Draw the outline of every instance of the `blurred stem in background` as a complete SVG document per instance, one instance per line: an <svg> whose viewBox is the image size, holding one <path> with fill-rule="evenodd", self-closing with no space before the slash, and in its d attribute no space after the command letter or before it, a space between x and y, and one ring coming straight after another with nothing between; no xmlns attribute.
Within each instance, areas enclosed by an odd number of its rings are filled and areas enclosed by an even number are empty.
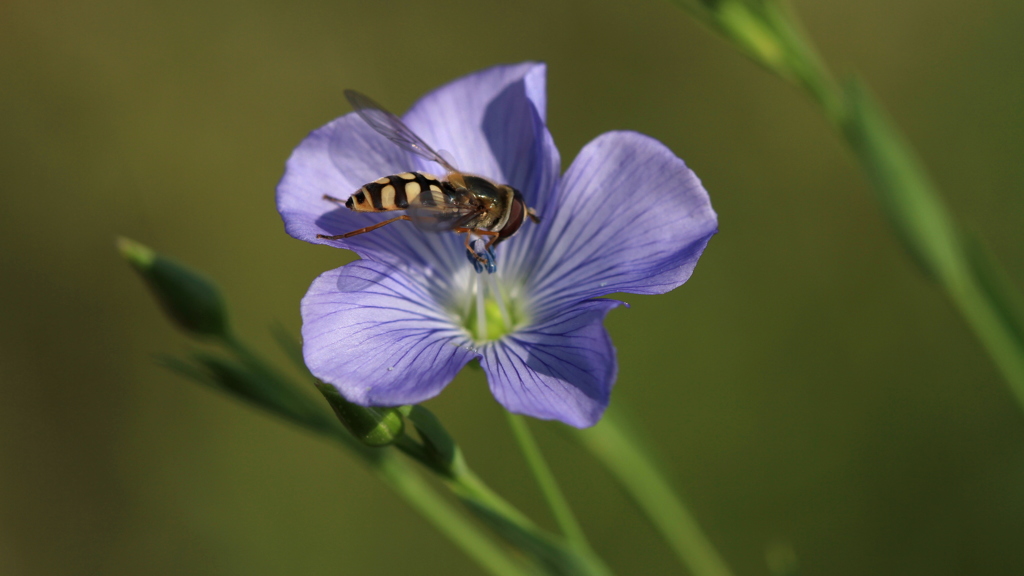
<svg viewBox="0 0 1024 576"><path fill-rule="evenodd" d="M657 465L658 459L652 456L629 421L619 408L612 406L595 427L584 430L573 430L574 435L610 473L662 535L677 557L693 576L731 576L730 569L702 530L695 517L677 495Z"/></svg>
<svg viewBox="0 0 1024 576"><path fill-rule="evenodd" d="M849 146L873 185L878 200L902 243L922 269L944 289L1008 382L1020 406L1024 410L1024 300L991 255L981 245L965 235L910 147L859 79L850 79L841 87L834 80L791 9L773 0L673 0L677 5L733 43L750 58L782 78L803 88L820 107L828 121Z"/></svg>
<svg viewBox="0 0 1024 576"><path fill-rule="evenodd" d="M1021 408L1024 409L1024 302L1011 281L981 244L964 236L915 155L860 81L851 79L842 88L835 82L790 9L772 0L673 0L694 17L729 40L751 59L807 92L857 158L872 183L885 214L915 261L945 290L991 356L1008 383ZM661 533L684 564L696 576L728 576L729 569L687 509L669 485L630 427L620 423L619 410L611 410L595 428L576 432L577 439L608 469Z"/></svg>

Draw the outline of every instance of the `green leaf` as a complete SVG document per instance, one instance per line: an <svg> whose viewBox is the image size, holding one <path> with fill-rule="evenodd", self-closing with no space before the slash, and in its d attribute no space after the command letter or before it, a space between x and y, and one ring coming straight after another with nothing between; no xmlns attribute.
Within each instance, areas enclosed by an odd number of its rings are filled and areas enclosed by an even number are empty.
<svg viewBox="0 0 1024 576"><path fill-rule="evenodd" d="M999 266L990 250L974 234L964 234L965 250L971 266L983 291L998 313L1005 327L1020 348L1024 351L1024 298L1005 271Z"/></svg>

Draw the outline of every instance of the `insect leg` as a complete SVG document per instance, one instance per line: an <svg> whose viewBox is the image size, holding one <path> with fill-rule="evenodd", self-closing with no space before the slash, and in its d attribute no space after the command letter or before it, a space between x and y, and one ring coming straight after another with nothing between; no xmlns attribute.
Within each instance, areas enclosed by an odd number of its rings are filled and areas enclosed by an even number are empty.
<svg viewBox="0 0 1024 576"><path fill-rule="evenodd" d="M347 238L368 232L400 220L410 220L410 217L406 215L402 215L381 222L374 225L362 228L345 234L330 236L321 234L317 234L317 238L324 239L334 240Z"/></svg>
<svg viewBox="0 0 1024 576"><path fill-rule="evenodd" d="M344 205L346 201L326 194L324 194L322 199L327 200L336 203Z"/></svg>
<svg viewBox="0 0 1024 576"><path fill-rule="evenodd" d="M485 269L491 273L496 272L496 265L494 261L494 255L491 248L493 244L499 236L500 233L476 229L466 228L453 228L454 233L465 233L465 244L468 257L475 267L477 272L480 273ZM491 240L487 242L482 253L474 249L471 244L473 234L484 236L494 236Z"/></svg>
<svg viewBox="0 0 1024 576"><path fill-rule="evenodd" d="M483 272L487 263L485 258L483 258L472 248L471 243L472 234L471 230L463 228L453 229L458 233L465 233L464 242L466 249L467 256L478 274Z"/></svg>
<svg viewBox="0 0 1024 576"><path fill-rule="evenodd" d="M466 233L465 243L467 250L473 251L470 245L470 239L472 234L476 234L482 236L489 236L493 237L486 244L485 249L491 247L499 237L500 233L498 232L477 229L463 228L455 228L454 231L458 233Z"/></svg>
<svg viewBox="0 0 1024 576"><path fill-rule="evenodd" d="M481 231L477 231L479 234L491 236L490 240L485 244L485 250L490 250L492 246L496 243L500 236L500 232Z"/></svg>
<svg viewBox="0 0 1024 576"><path fill-rule="evenodd" d="M467 252L476 254L472 249L470 243L472 235L470 229L462 229L456 229L455 231L458 233L465 233L464 241Z"/></svg>

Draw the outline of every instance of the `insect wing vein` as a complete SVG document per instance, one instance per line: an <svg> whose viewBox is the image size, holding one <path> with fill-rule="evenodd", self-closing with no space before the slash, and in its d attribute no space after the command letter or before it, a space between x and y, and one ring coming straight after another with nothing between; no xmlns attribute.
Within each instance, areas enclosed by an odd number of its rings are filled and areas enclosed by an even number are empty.
<svg viewBox="0 0 1024 576"><path fill-rule="evenodd" d="M456 204L451 202L437 203L425 203L421 201L411 202L406 212L416 227L422 230L430 232L438 232L447 231L464 226L480 215L480 210L476 205L468 204ZM424 199L425 195L421 195L420 200Z"/></svg>
<svg viewBox="0 0 1024 576"><path fill-rule="evenodd" d="M451 173L457 170L443 157L405 125L398 117L385 109L367 96L353 90L346 90L344 94L359 116L376 131L404 149L439 164Z"/></svg>

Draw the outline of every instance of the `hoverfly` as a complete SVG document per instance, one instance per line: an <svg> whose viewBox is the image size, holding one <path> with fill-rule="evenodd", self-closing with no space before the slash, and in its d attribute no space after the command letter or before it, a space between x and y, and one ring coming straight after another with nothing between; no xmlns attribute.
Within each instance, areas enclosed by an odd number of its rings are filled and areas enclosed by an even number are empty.
<svg viewBox="0 0 1024 576"><path fill-rule="evenodd" d="M445 177L440 179L428 173L413 171L382 177L361 187L345 201L325 194L324 199L344 206L356 212L379 212L405 210L406 214L340 235L317 234L317 238L334 240L347 238L368 232L400 220L409 220L419 229L431 232L452 231L464 235L467 251L479 272L484 268L494 272L493 247L516 233L527 217L537 224L539 219L534 210L527 207L520 191L510 186L493 182L486 178L461 172L419 137L396 116L365 95L352 90L345 90L345 96L362 119L376 131L404 149L442 166L446 171ZM487 239L482 253L470 247L473 235Z"/></svg>

